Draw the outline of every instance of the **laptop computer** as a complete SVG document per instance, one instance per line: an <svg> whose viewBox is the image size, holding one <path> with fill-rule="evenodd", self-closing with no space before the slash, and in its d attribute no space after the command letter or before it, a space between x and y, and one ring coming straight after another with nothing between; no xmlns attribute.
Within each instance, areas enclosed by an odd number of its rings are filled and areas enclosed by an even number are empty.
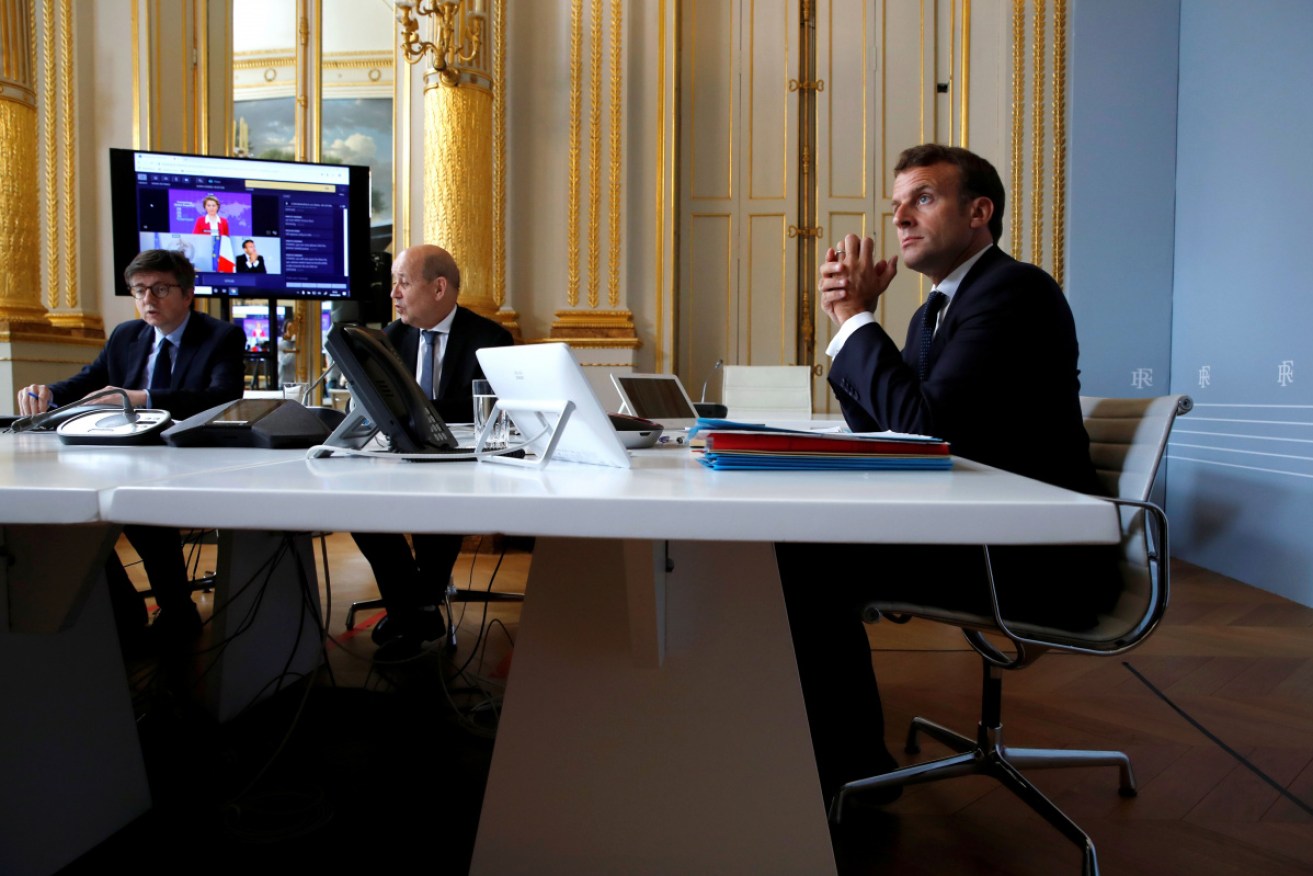
<svg viewBox="0 0 1313 876"><path fill-rule="evenodd" d="M588 464L624 468L630 468L630 457L604 409L567 345L560 343L481 348L476 354L485 376L489 380L501 403L524 406L524 411L510 410L509 415L521 435L530 440L530 450L540 457L550 442L540 420L527 411L536 401L546 409L563 401L573 402L574 409L555 446L553 459Z"/></svg>
<svg viewBox="0 0 1313 876"><path fill-rule="evenodd" d="M668 430L690 429L695 423L699 415L678 377L671 374L614 374L610 375L623 403L622 411L659 423Z"/></svg>

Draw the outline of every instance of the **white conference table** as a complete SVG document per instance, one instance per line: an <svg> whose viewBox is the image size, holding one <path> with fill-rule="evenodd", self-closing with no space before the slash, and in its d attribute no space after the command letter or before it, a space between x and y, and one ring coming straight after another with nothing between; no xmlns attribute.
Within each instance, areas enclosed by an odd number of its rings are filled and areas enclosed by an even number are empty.
<svg viewBox="0 0 1313 876"><path fill-rule="evenodd" d="M306 461L298 451L244 451L249 465L195 464L184 454L221 452L142 448L106 452L105 465L113 468L139 453L172 474L131 478L99 493L102 521L278 531L345 530L508 533L538 536L472 867L475 873L834 872L834 864L773 554L775 541L1010 544L1109 543L1117 539L1116 513L1106 503L959 459L951 472L711 472L675 448L639 452L630 471L556 463L541 471L487 465L337 458ZM0 479L0 498L11 485L9 476ZM0 441L0 460L15 451Z"/></svg>
<svg viewBox="0 0 1313 876"><path fill-rule="evenodd" d="M217 472L230 465L251 466L250 453L231 450L160 454L157 448L68 447L53 434L0 435L0 668L0 843L0 874L50 873L113 834L150 807L150 796L103 573L103 563L119 531L102 514L104 498L116 487L199 470Z"/></svg>

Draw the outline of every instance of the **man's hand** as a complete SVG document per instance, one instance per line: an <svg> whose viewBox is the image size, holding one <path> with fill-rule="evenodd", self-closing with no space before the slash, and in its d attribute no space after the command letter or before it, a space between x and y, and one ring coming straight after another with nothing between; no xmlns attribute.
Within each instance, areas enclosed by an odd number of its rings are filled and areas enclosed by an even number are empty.
<svg viewBox="0 0 1313 876"><path fill-rule="evenodd" d="M897 272L897 256L884 260L874 261L875 241L869 237L860 239L854 234L848 234L838 249L829 248L820 267L821 283L821 307L837 326L860 312L872 312L880 296L887 289Z"/></svg>
<svg viewBox="0 0 1313 876"><path fill-rule="evenodd" d="M52 393L47 385L30 385L18 391L17 396L17 409L22 416L31 416L42 413L49 409L52 401Z"/></svg>
<svg viewBox="0 0 1313 876"><path fill-rule="evenodd" d="M126 393L129 403L135 408L146 408L149 402L147 390L128 390L111 386L107 386L87 395L96 396L111 390L120 390ZM114 395L104 395L94 401L102 403L113 403L118 397Z"/></svg>

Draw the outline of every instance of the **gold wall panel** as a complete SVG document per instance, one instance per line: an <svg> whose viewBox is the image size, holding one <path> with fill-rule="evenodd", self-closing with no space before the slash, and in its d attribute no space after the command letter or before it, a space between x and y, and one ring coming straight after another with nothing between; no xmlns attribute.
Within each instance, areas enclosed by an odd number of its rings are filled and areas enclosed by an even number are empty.
<svg viewBox="0 0 1313 876"><path fill-rule="evenodd" d="M681 84L686 102L686 143L696 150L698 156L689 169L691 176L689 195L692 200L733 198L734 154L734 134L737 124L735 100L735 70L738 58L734 4L719 2L689 3L685 8L684 43L688 47L686 76Z"/></svg>
<svg viewBox="0 0 1313 876"><path fill-rule="evenodd" d="M829 14L822 30L828 41L828 61L824 76L825 90L821 95L821 102L828 110L825 142L829 144L823 177L827 182L826 192L830 198L868 198L868 169L870 165L868 105L874 85L869 74L868 52L875 43L874 22L867 3L854 0L834 0L829 7Z"/></svg>
<svg viewBox="0 0 1313 876"><path fill-rule="evenodd" d="M787 4L761 3L752 2L749 9L748 32L750 45L747 57L749 66L743 75L748 87L743 104L749 121L746 126L748 151L745 166L748 176L748 200L786 198L791 164L796 158L790 154L790 145L796 133L790 108L797 100L789 94L788 83L791 78L791 48L795 41L789 38L790 17Z"/></svg>
<svg viewBox="0 0 1313 876"><path fill-rule="evenodd" d="M602 0L591 0L589 62L590 60L588 131L588 180L589 206L587 227L588 247L588 263L587 299L589 308L597 308L599 300L600 227L601 194L600 179L601 141L602 37Z"/></svg>
<svg viewBox="0 0 1313 876"><path fill-rule="evenodd" d="M689 244L680 305L683 316L680 320L680 372L688 378L706 371L717 358L725 357L733 347L731 328L733 324L736 252L732 217L727 213L695 213L689 217L687 232Z"/></svg>
<svg viewBox="0 0 1313 876"><path fill-rule="evenodd" d="M793 276L789 268L788 250L794 245L787 237L788 217L781 213L749 213L746 217L746 281L740 303L745 341L740 347L741 352L736 364L764 364L773 365L795 361L792 309L795 303Z"/></svg>

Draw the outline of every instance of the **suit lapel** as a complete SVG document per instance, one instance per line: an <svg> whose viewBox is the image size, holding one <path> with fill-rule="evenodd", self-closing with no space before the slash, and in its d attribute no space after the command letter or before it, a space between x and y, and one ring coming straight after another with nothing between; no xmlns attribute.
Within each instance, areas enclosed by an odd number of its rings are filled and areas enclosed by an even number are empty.
<svg viewBox="0 0 1313 876"><path fill-rule="evenodd" d="M144 388L147 384L145 373L145 367L154 341L154 328L143 321L140 330L130 346L128 356L128 368L123 381L124 388Z"/></svg>
<svg viewBox="0 0 1313 876"><path fill-rule="evenodd" d="M977 297L974 293L978 287L978 281L999 258L1007 256L995 245L985 252L970 269L959 285L948 307L947 312L943 314L932 344L928 364L931 371L944 348L949 342L958 324L965 315L969 315L975 308ZM919 326L925 305L914 316ZM914 360L907 360L915 365Z"/></svg>

